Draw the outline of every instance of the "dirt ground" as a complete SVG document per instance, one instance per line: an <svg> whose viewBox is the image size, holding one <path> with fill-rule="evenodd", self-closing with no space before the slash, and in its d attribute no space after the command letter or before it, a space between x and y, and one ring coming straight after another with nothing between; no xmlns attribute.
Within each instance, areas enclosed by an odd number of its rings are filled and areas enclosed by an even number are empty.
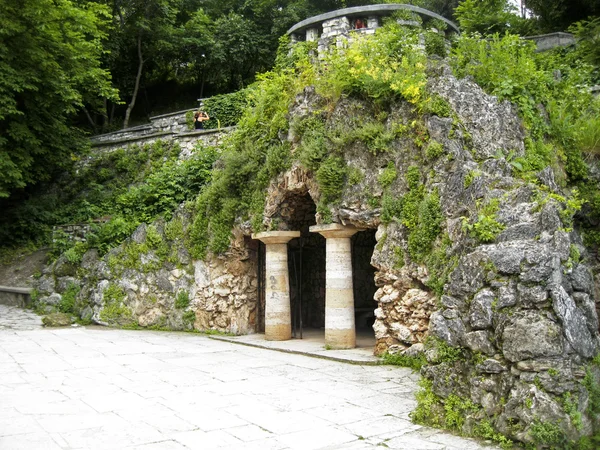
<svg viewBox="0 0 600 450"><path fill-rule="evenodd" d="M40 274L44 266L48 259L47 255L48 249L44 248L30 253L26 253L18 255L9 263L0 263L0 285L16 287L31 287L34 275Z"/></svg>

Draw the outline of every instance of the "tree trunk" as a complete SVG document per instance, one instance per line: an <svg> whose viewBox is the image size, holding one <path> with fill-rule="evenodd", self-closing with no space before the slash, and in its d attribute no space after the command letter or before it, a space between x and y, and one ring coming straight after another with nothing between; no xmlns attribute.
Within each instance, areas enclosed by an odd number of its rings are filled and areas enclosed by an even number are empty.
<svg viewBox="0 0 600 450"><path fill-rule="evenodd" d="M97 130L97 125L93 118L91 116L87 108L83 107L82 109L84 112L88 120L94 131L95 133Z"/></svg>
<svg viewBox="0 0 600 450"><path fill-rule="evenodd" d="M134 89L131 101L127 108L124 121L123 128L127 128L128 126L131 113L135 104L139 88L144 63L141 46L142 45L141 32L138 35L138 58L139 62L138 69L136 77Z"/></svg>

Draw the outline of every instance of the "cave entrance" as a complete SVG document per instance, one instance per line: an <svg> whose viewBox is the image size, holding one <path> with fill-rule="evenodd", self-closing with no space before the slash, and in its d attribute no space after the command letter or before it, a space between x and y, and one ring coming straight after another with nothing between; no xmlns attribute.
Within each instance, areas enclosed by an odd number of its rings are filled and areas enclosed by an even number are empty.
<svg viewBox="0 0 600 450"><path fill-rule="evenodd" d="M305 338L305 331L312 335L325 327L325 238L309 231L310 226L315 225L316 206L309 194L301 195L291 195L280 207L280 220L285 224L285 228L300 231L300 237L291 240L288 244L288 263L290 286L290 299L292 336L296 338Z"/></svg>
<svg viewBox="0 0 600 450"><path fill-rule="evenodd" d="M267 245L260 246L259 265L259 331L265 330L265 340L285 340L296 338L322 342L334 349L365 348L373 348L375 343L373 327L376 304L374 300L376 289L374 278L375 270L370 263L376 242L374 230L360 230L351 225L333 224L316 224L316 206L308 192L288 192L271 219L271 228L278 230L258 233L253 236Z"/></svg>
<svg viewBox="0 0 600 450"><path fill-rule="evenodd" d="M375 335L373 327L375 319L374 312L378 305L374 298L375 293L377 289L375 282L375 276L376 270L371 264L371 260L376 244L376 230L372 229L357 232L351 239L352 253L353 283L356 335L357 347L367 347L375 345Z"/></svg>

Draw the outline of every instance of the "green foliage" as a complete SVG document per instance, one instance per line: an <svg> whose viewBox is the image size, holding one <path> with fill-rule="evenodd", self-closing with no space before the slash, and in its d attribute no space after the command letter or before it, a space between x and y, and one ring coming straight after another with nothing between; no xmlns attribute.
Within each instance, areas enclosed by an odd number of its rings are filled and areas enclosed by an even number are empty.
<svg viewBox="0 0 600 450"><path fill-rule="evenodd" d="M418 189L419 187L421 175L420 172L419 167L413 165L408 168L406 175L406 180L409 190L413 191Z"/></svg>
<svg viewBox="0 0 600 450"><path fill-rule="evenodd" d="M328 156L321 164L316 173L316 177L323 197L322 201L327 205L340 199L344 185L347 173L347 167L343 158L336 156Z"/></svg>
<svg viewBox="0 0 600 450"><path fill-rule="evenodd" d="M579 182L582 189L588 177L588 168L583 154L596 153L600 136L598 122L600 102L593 99L588 90L584 86L593 84L593 68L584 62L577 50L559 50L537 54L532 43L527 43L515 36L506 35L502 37L495 35L486 41L462 35L452 53L451 63L458 77L469 75L489 93L510 101L517 105L528 131L525 141L525 156L512 159L508 158L518 174L528 180L535 180L535 174L549 166L559 175L565 172L571 182ZM546 114L539 114L542 107L546 109Z"/></svg>
<svg viewBox="0 0 600 450"><path fill-rule="evenodd" d="M147 245L151 248L157 248L162 242L162 238L155 225L151 225L146 228L146 241Z"/></svg>
<svg viewBox="0 0 600 450"><path fill-rule="evenodd" d="M105 254L109 249L118 245L131 235L138 225L138 221L131 221L126 218L118 216L111 219L100 227L96 233L89 237L89 245L98 249L101 255Z"/></svg>
<svg viewBox="0 0 600 450"><path fill-rule="evenodd" d="M182 314L182 319L185 324L189 327L192 328L196 319L196 315L194 311L190 310L186 311Z"/></svg>
<svg viewBox="0 0 600 450"><path fill-rule="evenodd" d="M175 302L175 308L179 309L183 309L187 308L190 304L191 299L190 301L189 293L186 291L179 291L177 295Z"/></svg>
<svg viewBox="0 0 600 450"><path fill-rule="evenodd" d="M462 0L455 10L455 14L461 29L462 33L479 33L486 35L501 32L521 33L529 31L533 24L515 14L515 6L506 0Z"/></svg>
<svg viewBox="0 0 600 450"><path fill-rule="evenodd" d="M405 355L401 353L391 354L386 352L382 357L384 364L401 366L410 368L418 372L427 362L425 356L422 352L417 356L411 356Z"/></svg>
<svg viewBox="0 0 600 450"><path fill-rule="evenodd" d="M410 230L408 238L408 248L410 256L417 262L422 262L430 252L433 244L441 231L442 218L439 195L435 192L425 196L419 204L418 211L418 216L416 226Z"/></svg>
<svg viewBox="0 0 600 450"><path fill-rule="evenodd" d="M443 290L449 276L457 266L458 262L458 255L450 255L451 241L448 235L444 234L441 239L441 243L435 247L431 253L425 258L425 264L428 270L429 276L425 284L429 287L439 296L443 295Z"/></svg>
<svg viewBox="0 0 600 450"><path fill-rule="evenodd" d="M319 117L311 117L295 125L295 129L296 133L302 134L298 156L301 162L310 170L317 170L320 163L324 158L328 151L326 143L326 139L324 122Z"/></svg>
<svg viewBox="0 0 600 450"><path fill-rule="evenodd" d="M543 422L536 418L530 428L530 435L535 444L541 446L545 446L553 448L567 448L569 442L567 437L558 425L547 422Z"/></svg>
<svg viewBox="0 0 600 450"><path fill-rule="evenodd" d="M0 237L5 245L14 245L45 236L52 225L88 222L96 218L109 217L109 221L101 225L95 225L96 230L88 241L89 247L96 247L103 253L124 240L141 222L150 222L160 215L168 217L182 202L195 198L203 185L210 180L212 165L218 154L215 148L197 147L189 160L179 160L179 145L158 141L151 145L130 147L96 155L68 176L63 177L53 189L40 190L37 194L10 209L4 217L0 217ZM58 229L53 236L53 255L57 257L75 245ZM67 255L76 263L86 249L77 247Z"/></svg>
<svg viewBox="0 0 600 450"><path fill-rule="evenodd" d="M0 129L0 198L11 196L11 191L49 179L58 170L71 167L74 157L79 156L88 146L81 131L71 126L71 120L86 106L98 104L102 97L117 100L117 93L110 85L110 74L102 66L103 49L102 42L107 37L109 8L95 2L84 3L65 0L48 1L16 0L3 0L0 4Z"/></svg>
<svg viewBox="0 0 600 450"><path fill-rule="evenodd" d="M576 430L581 431L583 427L582 416L578 409L578 396L573 397L570 392L563 393L562 402L564 410L568 415L572 423Z"/></svg>
<svg viewBox="0 0 600 450"><path fill-rule="evenodd" d="M395 181L397 177L397 173L395 165L393 161L389 161L382 173L378 176L378 180L381 185L384 189L389 187Z"/></svg>
<svg viewBox="0 0 600 450"><path fill-rule="evenodd" d="M343 93L363 95L371 98L378 102L383 102L397 98L403 98L414 104L418 104L424 99L426 78L425 73L426 54L418 49L418 34L414 31L392 22L379 30L375 36L365 36L352 42L348 47L339 52L333 51L326 55L324 65L327 69L327 76L318 78L316 86L319 93L335 100Z"/></svg>
<svg viewBox="0 0 600 450"><path fill-rule="evenodd" d="M500 205L500 200L495 198L483 203L478 201L478 207L479 211L477 219L473 224L469 223L468 219L463 217L463 229L467 230L473 237L483 242L491 242L495 240L498 235L505 229L505 226L496 220L496 213L498 212Z"/></svg>
<svg viewBox="0 0 600 450"><path fill-rule="evenodd" d="M583 386L587 389L589 396L588 409L588 413L596 416L600 415L600 386L597 382L590 368L586 368L586 374L583 380Z"/></svg>
<svg viewBox="0 0 600 450"><path fill-rule="evenodd" d="M363 180L364 180L365 176L363 172L360 168L356 167L349 167L348 170L347 177L347 181L348 185L352 186L360 184Z"/></svg>
<svg viewBox="0 0 600 450"><path fill-rule="evenodd" d="M175 217L165 225L165 236L168 240L173 241L184 238L184 229L182 219Z"/></svg>
<svg viewBox="0 0 600 450"><path fill-rule="evenodd" d="M431 140L427 146L426 149L426 154L427 158L431 160L435 159L439 157L444 153L444 149L441 143L438 142L434 140Z"/></svg>
<svg viewBox="0 0 600 450"><path fill-rule="evenodd" d="M100 312L100 319L109 325L114 326L129 326L135 323L133 319L131 310L124 303L126 295L123 289L117 285L110 283L103 292L103 299L104 305Z"/></svg>
<svg viewBox="0 0 600 450"><path fill-rule="evenodd" d="M473 436L481 438L485 440L490 440L498 444L504 449L512 449L514 444L512 440L501 434L495 431L492 425L489 420L485 419L478 421L473 430Z"/></svg>
<svg viewBox="0 0 600 450"><path fill-rule="evenodd" d="M466 189L470 186L471 186L474 180L482 175L481 171L477 170L470 170L465 177L464 182L464 188Z"/></svg>
<svg viewBox="0 0 600 450"><path fill-rule="evenodd" d="M441 57L445 57L447 53L446 47L445 40L444 36L436 32L432 31L424 32L425 44L425 50L428 55L436 55Z"/></svg>
<svg viewBox="0 0 600 450"><path fill-rule="evenodd" d="M589 17L589 20L582 20L572 24L569 30L572 33L577 37L579 50L586 60L589 63L600 69L600 17ZM600 13L600 10L596 12Z"/></svg>
<svg viewBox="0 0 600 450"><path fill-rule="evenodd" d="M444 362L450 363L458 361L464 358L463 349L460 347L455 347L451 346L443 340L430 336L429 336L425 344L427 348L432 348L436 350L437 356L437 361L441 363Z"/></svg>
<svg viewBox="0 0 600 450"><path fill-rule="evenodd" d="M212 128L225 127L237 125L245 109L248 105L248 92L245 88L233 93L213 96L204 100L204 110L208 113L210 120L205 122L205 128L211 129Z"/></svg>
<svg viewBox="0 0 600 450"><path fill-rule="evenodd" d="M79 286L73 283L69 283L66 290L62 293L60 301L58 305L58 310L63 313L72 314L74 313L74 309L77 296L80 290Z"/></svg>
<svg viewBox="0 0 600 450"><path fill-rule="evenodd" d="M64 252L64 256L67 261L72 264L79 264L82 260L83 256L88 249L88 244L81 242L79 242L74 245Z"/></svg>
<svg viewBox="0 0 600 450"><path fill-rule="evenodd" d="M432 387L432 381L426 378L421 378L419 381L419 385L420 389L416 393L415 397L417 401L417 407L409 414L412 421L416 423L441 428L444 423L444 419L439 407L441 398L434 394Z"/></svg>
<svg viewBox="0 0 600 450"><path fill-rule="evenodd" d="M343 128L331 131L327 133L327 137L333 144L336 148L340 149L347 145L357 141L364 143L371 154L375 155L389 151L389 145L395 138L397 134L393 131L388 131L382 122L365 120L355 126L348 128Z"/></svg>
<svg viewBox="0 0 600 450"><path fill-rule="evenodd" d="M402 213L403 201L392 194L384 193L382 199L381 205L382 209L381 214L381 219L382 223L387 224L391 222L394 218L398 218L402 217Z"/></svg>

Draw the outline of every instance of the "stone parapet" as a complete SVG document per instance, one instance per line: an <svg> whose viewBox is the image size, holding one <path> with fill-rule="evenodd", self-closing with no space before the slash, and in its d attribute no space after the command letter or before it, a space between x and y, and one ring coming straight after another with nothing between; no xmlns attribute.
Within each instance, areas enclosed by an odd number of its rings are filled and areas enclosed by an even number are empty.
<svg viewBox="0 0 600 450"><path fill-rule="evenodd" d="M556 32L542 35L530 36L524 37L523 39L534 41L537 47L537 51L541 52L553 49L559 47L565 47L577 44L574 35L568 33L560 32Z"/></svg>

